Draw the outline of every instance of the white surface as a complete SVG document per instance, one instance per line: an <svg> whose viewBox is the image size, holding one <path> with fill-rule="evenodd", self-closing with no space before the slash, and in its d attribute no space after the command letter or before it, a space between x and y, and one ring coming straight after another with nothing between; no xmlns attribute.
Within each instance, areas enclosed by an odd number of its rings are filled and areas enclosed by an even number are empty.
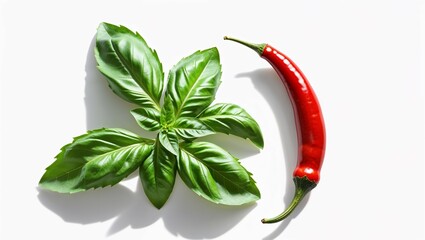
<svg viewBox="0 0 425 240"><path fill-rule="evenodd" d="M0 239L302 239L424 239L424 56L424 1L403 0L395 1L266 1L183 0L175 1L76 1L2 0L0 6L1 143ZM241 105L260 123L265 139L265 150L258 151L246 141L224 136L212 138L240 158L244 166L253 173L263 197L255 205L240 207L224 207L211 204L194 195L179 180L168 203L159 212L149 203L141 189L136 175L117 186L73 195L63 195L42 191L37 188L39 178L62 146L87 130L102 127L121 127L141 133L128 111L133 107L111 93L104 79L96 70L93 55L93 40L98 24L103 21L124 25L139 32L158 53L166 72L179 60L197 50L217 46L221 55L223 75L216 102L231 102ZM307 75L321 102L326 122L328 140L327 151L320 184L290 219L280 224L262 225L260 219L278 214L290 200L293 188L290 174L295 164L296 141L290 104L281 84L267 63L242 46L221 40L225 34L254 42L268 42L289 55Z"/></svg>

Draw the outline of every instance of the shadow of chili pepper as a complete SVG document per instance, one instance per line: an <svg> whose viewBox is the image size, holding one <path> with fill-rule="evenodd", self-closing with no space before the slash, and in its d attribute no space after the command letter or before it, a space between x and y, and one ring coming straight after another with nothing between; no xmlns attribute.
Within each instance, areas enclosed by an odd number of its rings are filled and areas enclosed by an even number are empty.
<svg viewBox="0 0 425 240"><path fill-rule="evenodd" d="M287 206L291 203L295 190L292 173L296 166L297 162L298 145L294 119L294 112L289 97L276 72L271 68L266 68L262 69L258 69L250 72L241 73L236 76L238 78L249 78L252 82L257 90L262 94L273 110L274 117L278 123L280 138L281 136L284 152L281 161L285 162L285 181L286 183L284 199L284 205ZM274 239L286 229L292 219L296 217L300 213L307 203L310 194L308 194L290 216L280 224L278 228L264 239Z"/></svg>

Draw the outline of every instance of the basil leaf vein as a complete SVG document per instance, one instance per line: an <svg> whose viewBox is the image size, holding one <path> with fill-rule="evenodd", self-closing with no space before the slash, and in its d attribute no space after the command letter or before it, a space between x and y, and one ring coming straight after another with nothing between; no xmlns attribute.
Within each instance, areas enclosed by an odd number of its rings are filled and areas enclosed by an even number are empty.
<svg viewBox="0 0 425 240"><path fill-rule="evenodd" d="M153 152L142 164L139 169L139 174L142 185L145 193L150 201L155 207L159 209L165 204L169 197L173 189L175 181L177 169L176 156L172 154L163 146L159 140L159 135L158 135Z"/></svg>
<svg viewBox="0 0 425 240"><path fill-rule="evenodd" d="M220 83L221 72L221 68L218 51L216 48L212 48L202 51L198 51L183 59L170 70L168 83L165 98L170 98L170 100L173 104L175 113L175 118L184 117L195 117L207 107L211 104L215 97L216 92Z"/></svg>
<svg viewBox="0 0 425 240"><path fill-rule="evenodd" d="M255 201L260 198L260 193L253 180L250 173L241 166L237 159L221 148L211 143L204 142L181 143L180 150L180 154L178 160L178 172L184 183L197 194L210 201L217 203L229 205L239 205Z"/></svg>
<svg viewBox="0 0 425 240"><path fill-rule="evenodd" d="M88 133L75 138L73 142L64 146L61 151L56 157L56 161L47 168L39 183L41 187L53 191L65 193L69 193L83 191L92 188L103 187L116 184L137 169L142 162L146 159L152 150L152 140L142 138L126 130L114 128L91 130Z"/></svg>
<svg viewBox="0 0 425 240"><path fill-rule="evenodd" d="M106 76L110 87L113 92L125 100L143 107L153 108L159 111L160 107L160 100L163 88L164 74L157 53L148 46L145 41L137 32L135 33L123 26L117 26L106 23L101 23L97 31L95 55L99 71Z"/></svg>
<svg viewBox="0 0 425 240"><path fill-rule="evenodd" d="M182 117L178 119L177 120L174 127L174 128L177 134L183 138L188 139L198 138L201 137L209 135L215 133L215 132L211 130L208 126L198 119L196 118Z"/></svg>
<svg viewBox="0 0 425 240"><path fill-rule="evenodd" d="M199 120L206 124L209 128L216 132L222 132L220 133L230 134L247 139L249 139L259 148L264 148L264 142L260 128L258 124L244 109L237 105L233 104L223 103L219 103L221 104L216 104L209 107L199 116Z"/></svg>

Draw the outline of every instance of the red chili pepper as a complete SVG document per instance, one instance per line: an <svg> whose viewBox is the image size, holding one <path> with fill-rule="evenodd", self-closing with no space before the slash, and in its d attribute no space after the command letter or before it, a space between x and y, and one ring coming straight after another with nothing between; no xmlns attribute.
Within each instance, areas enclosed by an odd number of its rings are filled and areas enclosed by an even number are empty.
<svg viewBox="0 0 425 240"><path fill-rule="evenodd" d="M325 143L326 139L324 122L320 106L317 98L311 86L304 75L295 63L291 59L268 44L254 44L228 37L224 37L225 40L231 40L242 44L256 51L259 55L270 63L277 73L287 90L289 94L294 112L297 132L298 144L298 161L297 166L293 173L293 178L295 185L295 195L292 201L285 211L273 218L266 219L262 219L262 223L274 223L285 219L297 206L308 192L312 190L316 186L320 179L320 170L323 162L325 151Z"/></svg>

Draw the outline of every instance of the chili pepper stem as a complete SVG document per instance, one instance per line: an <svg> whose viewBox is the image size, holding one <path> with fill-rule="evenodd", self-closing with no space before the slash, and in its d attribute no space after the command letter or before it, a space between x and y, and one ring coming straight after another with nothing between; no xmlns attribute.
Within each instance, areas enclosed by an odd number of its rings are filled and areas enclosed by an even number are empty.
<svg viewBox="0 0 425 240"><path fill-rule="evenodd" d="M295 177L293 178L295 185L295 194L290 204L287 208L285 208L287 209L277 216L272 218L266 218L261 220L262 223L275 223L283 220L293 212L294 210L299 204L308 192L309 192L318 184L312 181L311 181L306 177Z"/></svg>
<svg viewBox="0 0 425 240"><path fill-rule="evenodd" d="M252 49L258 53L259 55L263 55L262 54L266 46L266 44L256 44L247 42L234 38L226 36L224 36L224 40L230 40L239 43L248 47Z"/></svg>

